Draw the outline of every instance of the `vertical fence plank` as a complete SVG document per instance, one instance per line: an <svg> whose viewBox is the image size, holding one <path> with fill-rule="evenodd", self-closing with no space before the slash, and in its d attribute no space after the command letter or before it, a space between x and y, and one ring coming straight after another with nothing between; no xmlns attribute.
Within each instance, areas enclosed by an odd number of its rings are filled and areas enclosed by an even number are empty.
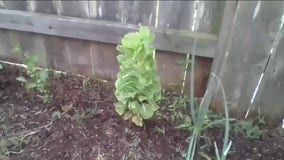
<svg viewBox="0 0 284 160"><path fill-rule="evenodd" d="M70 67L70 71L74 73L86 75L92 75L93 71L92 70L91 57L90 55L91 43L90 41L86 41L73 39L67 39L69 40L65 40L65 50L66 48L67 55L69 62Z"/></svg>
<svg viewBox="0 0 284 160"><path fill-rule="evenodd" d="M96 77L110 81L112 81L116 79L116 76L119 70L119 66L116 58L118 54L118 53L116 50L116 46L111 44L107 44L103 43L93 42L92 45L91 55L92 59L91 60L93 64L94 76Z"/></svg>
<svg viewBox="0 0 284 160"><path fill-rule="evenodd" d="M261 113L266 113L264 114L268 116L269 120L278 120L282 121L283 115L284 114L283 101L284 86L283 86L282 82L284 78L284 64L283 66L284 57L283 53L284 49L284 35L283 31L284 26L280 27L283 22L284 13L283 6L284 8L284 3L281 1L270 3L264 1L260 3L260 10L263 10L262 18L260 22L264 27L264 33L261 33L266 35L267 41L271 43L275 41L277 42L277 36L280 36L279 43L274 46L272 45L268 45L267 53L270 53L272 48L276 51L271 55L270 59L266 58L265 61L269 62L268 63L258 90L255 100L253 109L260 109ZM257 56L253 58L258 59Z"/></svg>
<svg viewBox="0 0 284 160"><path fill-rule="evenodd" d="M230 1L225 4L223 20L222 19L222 24L219 35L218 41L213 59L212 67L211 68L211 72L217 76L217 77L221 77L220 75L221 73L223 60L226 54L226 50L227 46L229 46L230 42L231 30L232 29L235 22L235 17L238 3L235 1ZM218 86L217 88L218 84L214 76L210 76L209 82L207 86L211 89L211 87L215 89L212 99L212 105L211 109L216 111L222 109L222 92Z"/></svg>
<svg viewBox="0 0 284 160"><path fill-rule="evenodd" d="M55 70L64 71L70 71L70 69L68 57L66 51L65 43L66 39L64 38L55 37L51 36L44 36L44 44L45 50L47 54L47 65L51 68Z"/></svg>
<svg viewBox="0 0 284 160"><path fill-rule="evenodd" d="M5 8L5 5L3 0L0 0L0 8L3 9Z"/></svg>
<svg viewBox="0 0 284 160"><path fill-rule="evenodd" d="M42 44L40 44L44 46L43 50L44 48L46 55L46 65L50 68L57 70L64 71L68 71L70 70L69 66L69 62L67 56L67 54L65 48L65 40L64 38L54 37L50 36L38 35L38 39L41 39ZM29 5L30 6L34 6L29 9L34 12L44 13L49 14L59 14L57 6L55 2L56 1L36 1Z"/></svg>
<svg viewBox="0 0 284 160"><path fill-rule="evenodd" d="M13 51L17 44L20 44L24 53L28 53L30 55L35 54L39 55L39 59L38 64L41 67L45 67L47 66L46 59L46 55L44 47L41 36L34 34L26 32L15 31L5 30L1 30L1 37L2 41L1 44L1 49L8 59L9 60L10 58L12 62L16 62L21 63L23 62L21 61L23 57L14 53L13 52Z"/></svg>
<svg viewBox="0 0 284 160"><path fill-rule="evenodd" d="M179 25L179 21L180 17L179 16L181 9L181 1L159 1L157 5L158 7L156 8L157 12L157 16L156 14L157 19L155 23L155 24L157 27L168 28L178 29Z"/></svg>
<svg viewBox="0 0 284 160"><path fill-rule="evenodd" d="M0 55L2 60L6 60L13 59L10 49L9 44L8 37L7 39L8 35L7 30L2 30L1 28L0 33Z"/></svg>
<svg viewBox="0 0 284 160"><path fill-rule="evenodd" d="M156 15L157 1L140 1L139 8L139 23L143 24L141 25L151 26L155 26L156 19Z"/></svg>
<svg viewBox="0 0 284 160"><path fill-rule="evenodd" d="M119 11L121 16L119 17L121 17L120 22L124 23L128 23L137 25L139 20L139 6L141 1L123 1L121 0L119 4L120 6L120 11Z"/></svg>
<svg viewBox="0 0 284 160"><path fill-rule="evenodd" d="M90 17L92 18L104 20L113 21L117 21L123 23L138 24L139 18L139 5L140 1L121 1L123 0L117 1L93 1L89 0Z"/></svg>
<svg viewBox="0 0 284 160"><path fill-rule="evenodd" d="M211 23L212 27L211 28L211 32L209 32L217 36L220 34L222 21L223 21L224 12L226 3L226 1L217 1L217 2L216 6L212 6L214 7L214 10L212 12L211 19ZM214 3L213 1L212 3Z"/></svg>
<svg viewBox="0 0 284 160"><path fill-rule="evenodd" d="M96 8L90 8L90 10L96 10L97 12L97 16L95 17L96 19L112 21L119 21L121 15L119 15L120 8L119 3L121 2L117 1L96 1Z"/></svg>
<svg viewBox="0 0 284 160"><path fill-rule="evenodd" d="M41 58L38 60L41 62L39 62L42 67L52 67L50 64L50 59L49 61L50 56L46 49L46 40L45 36L40 34L27 34L27 35L31 42L36 42L33 44L25 44L25 42L21 42L25 45L22 47L31 48L30 52L28 53L33 54L39 54ZM37 12L51 14L57 14L54 3L51 2L53 1L28 1L27 3L28 7L27 10L31 12ZM53 46L48 46L51 47Z"/></svg>
<svg viewBox="0 0 284 160"><path fill-rule="evenodd" d="M195 3L197 3L197 1L183 1L181 2L180 17L180 24L179 29L187 30L191 30L193 23L197 23L197 31L209 33L212 33L212 30L213 16L216 11L217 4L221 2L215 1L198 1L199 6L199 10L197 16L198 16L196 20L199 20L195 22L194 16L195 8ZM216 18L222 18L222 16L218 17L213 17Z"/></svg>
<svg viewBox="0 0 284 160"><path fill-rule="evenodd" d="M20 37L14 37L13 31L5 30L1 29L0 32L0 50L1 60L11 61L12 62L20 63L22 62L21 58L22 60L21 56L17 55L18 54L13 53L13 50L16 45L19 41L18 38Z"/></svg>
<svg viewBox="0 0 284 160"><path fill-rule="evenodd" d="M281 2L270 3L261 1L238 1L233 23L230 27L223 28L228 34L225 41L229 43L219 43L217 47L218 55L219 53L218 59L214 59L213 66L214 66L213 71L216 69L223 85L224 86L228 104L235 114L240 116L244 116L246 111L250 105L251 100L258 83L260 76L264 69L273 41L274 37L270 35L268 27L273 21L277 20L281 17L283 8ZM223 40L222 36L219 40ZM215 64L219 62L219 66Z"/></svg>
<svg viewBox="0 0 284 160"><path fill-rule="evenodd" d="M62 0L57 2L57 6L60 13L60 15L75 17L88 18L89 16L89 6L88 1L62 1Z"/></svg>
<svg viewBox="0 0 284 160"><path fill-rule="evenodd" d="M271 58L268 65L262 81L260 85L259 93L258 93L255 103L254 107L255 106L260 108L261 113L264 113L269 116L269 120L278 120L278 122L282 120L284 113L283 100L284 84L283 86L284 74L284 64L283 66L284 57L283 53L284 49L284 39L282 35L282 38L275 53Z"/></svg>
<svg viewBox="0 0 284 160"><path fill-rule="evenodd" d="M234 29L229 29L228 32L232 31L229 39L230 43L228 46L224 46L225 51L223 62L222 62L224 66L222 66L220 77L224 86L226 90L228 103L230 108L236 110L236 114L240 115L244 112L246 107L249 106L249 102L252 95L258 79L262 71L262 67L258 67L247 62L252 59L247 57L252 55L262 57L263 61L267 54L265 50L268 50L264 46L265 42L265 38L263 34L257 34L254 32L258 32L263 29L259 26L255 26L258 28L254 28L251 24L253 17L253 11L256 5L256 2L239 2L238 7L236 14L236 19L232 28ZM260 46L256 49L252 43L253 42L258 42ZM254 30L252 34L251 30ZM245 37L242 35L246 35ZM255 39L258 38L259 40Z"/></svg>
<svg viewBox="0 0 284 160"><path fill-rule="evenodd" d="M27 10L28 7L27 0L14 0L16 1L12 0L14 1L8 0L4 0L5 7L8 9L15 10L20 10L24 11Z"/></svg>
<svg viewBox="0 0 284 160"><path fill-rule="evenodd" d="M32 11L41 13L52 14L58 14L57 7L56 8L56 3L54 1L50 1L45 0L41 1L35 1L33 2L34 4L33 3L34 7L33 6Z"/></svg>
<svg viewBox="0 0 284 160"><path fill-rule="evenodd" d="M17 32L19 33L14 32L12 33L16 33L15 37L18 36L19 38L19 43L22 47L23 51L24 52L28 53L30 55L37 54L39 57L38 65L41 67L48 67L47 64L47 58L44 44L42 36L40 35L35 34L26 32Z"/></svg>
<svg viewBox="0 0 284 160"><path fill-rule="evenodd" d="M96 18L98 14L97 6L98 2L97 4L98 1L89 0L88 3L89 14L89 18Z"/></svg>
<svg viewBox="0 0 284 160"><path fill-rule="evenodd" d="M61 52L61 56L63 57L65 58L63 59L68 61L69 68L68 66L69 71L80 74L85 74L89 75L92 74L92 69L91 65L89 49L90 49L90 42L86 41L71 39L65 39L61 38L54 41L60 41L60 44L58 46L50 40L46 41L46 45L50 44L51 43L56 46L58 51L54 51L54 53L58 52L59 51ZM57 1L55 4L57 11L58 14L61 15L74 17L87 18L90 16L89 7L89 2L86 0L84 1ZM51 57L50 56L50 60L53 64L53 66L58 68L63 69L67 68L65 64L61 66L58 66L58 60Z"/></svg>

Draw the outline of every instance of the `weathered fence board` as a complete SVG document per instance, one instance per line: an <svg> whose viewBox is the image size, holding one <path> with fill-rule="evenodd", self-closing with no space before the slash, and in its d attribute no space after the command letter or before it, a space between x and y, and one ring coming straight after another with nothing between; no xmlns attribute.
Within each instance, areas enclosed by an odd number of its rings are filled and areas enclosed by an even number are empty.
<svg viewBox="0 0 284 160"><path fill-rule="evenodd" d="M65 44L66 38L63 38L51 36L43 36L44 38L44 42L46 53L48 53L47 56L47 63L50 68L61 71L69 71L71 70L70 67L67 53Z"/></svg>
<svg viewBox="0 0 284 160"><path fill-rule="evenodd" d="M22 51L25 53L32 54L36 54L40 57L39 58L38 62L41 67L47 67L46 61L47 57L47 55L45 49L44 43L42 35L33 35L32 37L31 33L23 32L20 34L14 34L15 38L17 36L19 40L18 43L22 45Z"/></svg>
<svg viewBox="0 0 284 160"><path fill-rule="evenodd" d="M60 9L59 8L60 13L59 14L64 16L68 16L77 17L85 18L89 17L89 8L88 1L58 1L58 2Z"/></svg>
<svg viewBox="0 0 284 160"><path fill-rule="evenodd" d="M260 108L261 113L264 113L269 114L270 117L278 117L283 118L284 113L283 100L283 95L284 87L283 83L284 75L284 64L283 66L284 58L283 52L284 50L284 38L282 35L282 38L275 53L271 58L268 65L262 81L259 88L259 92L256 98L254 107L255 106Z"/></svg>
<svg viewBox="0 0 284 160"><path fill-rule="evenodd" d="M28 5L27 0L12 0L14 1L8 0L4 0L5 8L8 9L15 10L19 10L24 11L28 9Z"/></svg>
<svg viewBox="0 0 284 160"><path fill-rule="evenodd" d="M19 42L17 41L19 40L11 39L10 36L12 35L8 34L12 31L6 30L0 30L0 52L1 58L2 60L18 62L19 64L21 58L17 55L13 54L13 46L10 45L14 45Z"/></svg>
<svg viewBox="0 0 284 160"><path fill-rule="evenodd" d="M115 22L119 22L120 20L121 14L119 13L122 8L120 8L119 1L96 1L97 8L92 8L90 9L95 9L97 10L97 14L96 19L105 20L107 20Z"/></svg>
<svg viewBox="0 0 284 160"><path fill-rule="evenodd" d="M0 28L40 33L49 35L60 36L71 38L75 38L116 44L120 43L121 38L127 33L135 31L138 29L136 25L125 24L106 21L90 20L86 19L74 18L59 16L52 16L44 14L21 12L23 11L15 11L0 9ZM197 33L186 31L172 30L164 29L150 28L152 32L156 35L156 39L154 43L154 47L161 50L177 52L178 53L187 53L193 45L194 39L197 39L196 55L207 57L213 57L213 51L215 47L216 43L216 36L210 34L202 33Z"/></svg>
<svg viewBox="0 0 284 160"><path fill-rule="evenodd" d="M0 8L5 8L5 5L3 0L0 0Z"/></svg>
<svg viewBox="0 0 284 160"><path fill-rule="evenodd" d="M47 46L43 49L41 45L37 47L30 47L30 45L36 41L39 35L31 33L0 30L0 40L5 38L1 36L6 36L9 40L4 42L5 48L3 51L2 43L0 43L1 60L7 60L15 62L15 58L12 51L18 42L22 46L24 51L28 51L30 54L37 53L40 55L47 53L47 58L40 56L41 61L45 60L48 68L64 71L71 71L72 73L76 73L94 76L105 80L114 81L119 70L118 63L116 57L118 53L116 50L116 45L91 41L85 41L81 40L40 35L43 40L40 44ZM171 89L175 91L180 92L183 75L184 67L176 62L185 60L185 55L162 51L157 51L156 55L156 59L158 67L158 73L160 77L162 86L165 88ZM211 58L197 57L195 81L196 86L195 88L196 96L202 96L205 90L212 60ZM189 89L189 85L187 80L186 87L187 92ZM171 88L171 84L178 85L174 88ZM187 76L189 80L189 73ZM23 60L20 57L19 60ZM25 40L25 44L23 40Z"/></svg>
<svg viewBox="0 0 284 160"><path fill-rule="evenodd" d="M159 1L158 6L159 8L157 12L157 27L162 28L170 28L179 29L179 23L180 15L178 14L173 14L175 13L179 13L181 8L181 1Z"/></svg>
<svg viewBox="0 0 284 160"><path fill-rule="evenodd" d="M99 78L108 80L109 81L116 79L116 76L119 70L119 66L116 58L118 54L118 53L116 50L114 45L103 43L92 43L91 53L92 63L93 63L94 75Z"/></svg>
<svg viewBox="0 0 284 160"><path fill-rule="evenodd" d="M34 4L33 8L32 6L30 11L41 13L52 14L59 14L58 11L57 4L56 6L56 1L33 1L33 6ZM32 2L31 0L30 4Z"/></svg>
<svg viewBox="0 0 284 160"><path fill-rule="evenodd" d="M119 5L121 8L120 12L121 20L120 22L123 23L135 24L136 26L139 22L139 14L138 9L139 11L139 5L141 1L119 1Z"/></svg>
<svg viewBox="0 0 284 160"><path fill-rule="evenodd" d="M176 29L189 30L194 22L194 11L195 3L199 3L201 7L201 11L198 15L200 17L199 26L200 30L209 33L218 34L222 17L224 5L224 2L220 1L160 1L162 0L154 1L126 1L122 0L116 1L100 1L102 0L95 1L91 0L75 1L67 1L61 0L51 1L45 0L39 1L29 0L31 1L24 0L12 1L4 0L1 6L1 0L0 3L0 8L25 11L30 10L41 13L55 14L75 17L100 19L103 20L117 22L133 24L137 25L138 23L155 27L162 27Z"/></svg>
<svg viewBox="0 0 284 160"><path fill-rule="evenodd" d="M220 11L218 10L217 9L217 5L221 5L223 4L218 1L181 1L181 6L179 18L180 18L179 25L179 29L187 30L191 30L192 26L196 24L196 29L197 27L200 32L212 33L213 23L213 21L217 20L219 18L212 18ZM198 3L199 9L198 14L197 12L197 17L195 20L194 14L197 3Z"/></svg>
<svg viewBox="0 0 284 160"><path fill-rule="evenodd" d="M254 55L255 58L258 54L264 58L268 55L266 54L267 47L263 48L265 43L264 42L265 39L258 37L263 35L252 34L253 30L259 30L253 26L252 27L253 11L257 2L250 1L252 2L242 2L238 3L238 8L233 26L232 27L234 28L231 32L227 31L230 35L227 40L231 43L227 46L223 46L222 51L226 53L222 59L222 69L220 75L219 75L225 88L226 88L227 98L230 108L240 112L240 114L246 110L249 105L250 99L257 84L257 80L261 73L264 66L260 66L260 69L258 66L248 63L254 57L247 57ZM255 46L251 44L254 40L254 42L259 42L259 48L256 50Z"/></svg>
<svg viewBox="0 0 284 160"><path fill-rule="evenodd" d="M151 26L155 26L157 25L156 20L156 12L158 1L140 1L139 6L139 23L141 23L143 25Z"/></svg>
<svg viewBox="0 0 284 160"><path fill-rule="evenodd" d="M89 41L83 41L74 39L70 39L67 41L65 41L66 52L67 52L70 67L70 71L74 73L85 75L92 75L92 65L90 52L91 46L91 42Z"/></svg>
<svg viewBox="0 0 284 160"><path fill-rule="evenodd" d="M261 89L257 90L260 78L264 70L269 57L270 52L276 37L276 33L279 29L273 30L273 25L276 21L278 28L283 14L283 2L272 2L274 3L259 1L238 1L236 7L235 5L236 10L234 14L234 18L231 25L223 25L222 32L227 34L221 34L217 47L217 51L212 70L214 72L220 77L221 81L224 86L229 107L234 112L233 113L244 117L248 108L265 110L265 112L261 112L261 114L275 118L283 114L284 108L279 103L280 90L277 91L278 95L274 94L274 97L269 96L271 105L265 106L266 105L263 101L267 95L268 88L275 89L275 85L268 84L275 81L272 80L275 75L271 77L271 73L265 73L264 75L267 79L265 85L267 85L267 90ZM221 95L219 94L215 98L217 108L222 104L220 100ZM257 92L258 97L254 100L254 94ZM279 74L279 79L281 76L281 71ZM270 111L266 108L270 106ZM264 95L260 96L261 92Z"/></svg>
<svg viewBox="0 0 284 160"><path fill-rule="evenodd" d="M206 2L205 9L210 9L210 12L204 11L200 18L205 21L199 21L208 28L205 33L199 32L191 32L189 25L193 23L194 18L187 19L188 16L193 17L192 13L183 11L191 7L192 2L176 1L90 1L62 1L3 1L2 5L0 0L0 8L0 28L3 30L0 35L14 37L6 43L7 48L1 49L4 52L1 58L5 59L13 48L18 42L23 45L23 49L31 53L40 52L41 58L40 65L49 67L57 70L70 71L76 73L91 75L105 79L114 80L118 71L118 65L116 59L117 53L115 46L120 43L121 39L125 34L139 30L137 24L147 25L156 37L153 48L157 49L157 61L162 84L164 87L170 84L181 84L183 77L183 66L179 66L175 61L184 59L186 54L193 48L194 42L197 42L195 51L197 56L196 72L196 80L195 78L197 96L202 96L208 76L214 49L217 42L216 34L211 34L213 21L206 20L215 16L216 8L214 3ZM222 19L222 15L214 18ZM186 84L187 90L190 86ZM16 58L13 55L9 58ZM179 92L179 87L175 89ZM5 30L9 30L6 34ZM38 46L31 46L34 44Z"/></svg>

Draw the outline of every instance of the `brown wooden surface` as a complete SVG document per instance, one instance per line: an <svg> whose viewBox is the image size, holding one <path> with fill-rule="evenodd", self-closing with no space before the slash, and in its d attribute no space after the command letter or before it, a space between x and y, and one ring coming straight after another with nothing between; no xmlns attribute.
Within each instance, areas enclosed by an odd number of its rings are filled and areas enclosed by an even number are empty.
<svg viewBox="0 0 284 160"><path fill-rule="evenodd" d="M44 40L45 48L45 49L48 54L47 61L48 66L53 69L61 71L70 71L68 56L66 51L65 42L64 38L54 37L50 36L46 37L46 35Z"/></svg>
<svg viewBox="0 0 284 160"><path fill-rule="evenodd" d="M1 60L8 60L14 62L21 62L20 58L15 54L12 54L12 51L18 42L22 47L24 52L28 52L31 54L38 54L40 57L39 66L42 66L57 70L66 71L79 74L93 76L100 79L104 79L110 81L114 81L119 70L119 66L116 57L118 53L116 50L116 45L98 42L66 38L29 33L25 32L5 31L0 32L1 45L0 46L1 52L0 56ZM184 72L184 67L177 63L179 61L183 61L186 55L177 53L160 50L156 52L156 60L158 67L158 72L163 88L172 89L177 92L180 93ZM206 88L207 82L212 60L211 58L196 57L195 76L195 93L198 97L202 96ZM190 74L188 73L186 84L186 92L188 95ZM178 85L175 87L172 85Z"/></svg>
<svg viewBox="0 0 284 160"><path fill-rule="evenodd" d="M139 26L135 25L109 21L80 18L37 13L0 9L0 28L4 29L28 32L47 35L78 39L115 44L119 44L124 35L130 32L135 32L139 30ZM161 50L187 54L193 46L196 39L196 55L204 57L214 57L214 49L217 42L217 38L215 35L204 32L192 32L188 30L179 30L163 28L149 27L152 33L155 34L155 40L153 43L154 48Z"/></svg>

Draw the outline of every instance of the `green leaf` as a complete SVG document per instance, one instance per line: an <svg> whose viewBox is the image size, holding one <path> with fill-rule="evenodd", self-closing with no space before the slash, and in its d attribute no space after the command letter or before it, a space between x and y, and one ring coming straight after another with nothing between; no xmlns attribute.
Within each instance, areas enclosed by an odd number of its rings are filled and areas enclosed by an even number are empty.
<svg viewBox="0 0 284 160"><path fill-rule="evenodd" d="M125 113L126 107L127 106L122 103L119 102L115 104L115 111L121 116Z"/></svg>
<svg viewBox="0 0 284 160"><path fill-rule="evenodd" d="M3 68L3 65L1 63L0 65L0 70L4 69Z"/></svg>
<svg viewBox="0 0 284 160"><path fill-rule="evenodd" d="M45 94L41 97L44 103L49 103L51 100L51 96L49 94Z"/></svg>
<svg viewBox="0 0 284 160"><path fill-rule="evenodd" d="M32 55L25 58L27 59L25 60L28 70L31 71L35 69L38 59L38 56L36 55Z"/></svg>
<svg viewBox="0 0 284 160"><path fill-rule="evenodd" d="M40 81L41 79L44 83L48 78L48 72L45 70L40 70L39 75Z"/></svg>
<svg viewBox="0 0 284 160"><path fill-rule="evenodd" d="M1 138L0 143L0 158L3 158L1 156L3 155L4 158L3 159L7 156L4 156L5 154L8 150L7 145L8 145L6 140L4 139L2 140ZM8 160L8 156L7 159Z"/></svg>
<svg viewBox="0 0 284 160"><path fill-rule="evenodd" d="M155 38L153 34L151 34L150 30L146 27L142 27L144 26L140 27L139 33L140 33L141 38L145 39L149 44L153 42L154 38Z"/></svg>
<svg viewBox="0 0 284 160"><path fill-rule="evenodd" d="M121 42L123 44L121 45L127 48L137 48L140 42L138 38L137 33L130 33L126 35L125 35Z"/></svg>
<svg viewBox="0 0 284 160"><path fill-rule="evenodd" d="M26 83L27 81L25 77L21 76L20 76L15 79L21 82Z"/></svg>
<svg viewBox="0 0 284 160"><path fill-rule="evenodd" d="M29 90L37 87L37 83L28 83L27 86L28 91Z"/></svg>
<svg viewBox="0 0 284 160"><path fill-rule="evenodd" d="M160 107L155 103L151 101L149 103L151 107L151 108L153 111L157 111Z"/></svg>
<svg viewBox="0 0 284 160"><path fill-rule="evenodd" d="M137 115L134 115L131 119L134 124L140 127L144 126L143 125L143 121L141 117Z"/></svg>
<svg viewBox="0 0 284 160"><path fill-rule="evenodd" d="M129 120L133 115L130 111L127 111L123 116L122 118L125 120Z"/></svg>
<svg viewBox="0 0 284 160"><path fill-rule="evenodd" d="M57 111L56 111L54 112L53 112L51 116L53 118L51 119L61 118L62 116L61 112Z"/></svg>
<svg viewBox="0 0 284 160"><path fill-rule="evenodd" d="M142 103L142 107L140 109L140 113L139 111L140 114L143 119L149 119L153 116L154 112L151 106L151 105L144 103Z"/></svg>
<svg viewBox="0 0 284 160"><path fill-rule="evenodd" d="M131 102L128 103L128 108L131 112L132 110L132 113L136 114L140 112L139 111L141 105L136 101L133 101Z"/></svg>
<svg viewBox="0 0 284 160"><path fill-rule="evenodd" d="M143 101L147 100L147 97L143 95L139 95L138 98L139 102L143 102Z"/></svg>
<svg viewBox="0 0 284 160"><path fill-rule="evenodd" d="M14 53L18 55L21 55L22 51L22 50L21 46L18 42L13 50Z"/></svg>

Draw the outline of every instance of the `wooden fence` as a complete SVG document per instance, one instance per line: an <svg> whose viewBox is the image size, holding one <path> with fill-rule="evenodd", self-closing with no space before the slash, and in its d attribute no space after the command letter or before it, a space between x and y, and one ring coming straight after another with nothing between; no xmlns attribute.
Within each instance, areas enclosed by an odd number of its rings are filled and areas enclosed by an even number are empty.
<svg viewBox="0 0 284 160"><path fill-rule="evenodd" d="M224 86L230 113L244 117L249 109L250 113L260 111L261 116L267 116L274 120L283 118L284 112L282 101L284 90L282 82L284 76L283 57L283 45L284 3L280 1L269 2L260 1L134 1L7 1L0 0L0 59L15 62L20 62L21 58L11 52L17 43L22 44L24 52L35 53L41 56L39 65L53 69L89 75L108 80L115 80L118 70L116 45L119 44L123 35L129 32L137 31L139 23L148 26L156 36L154 46L158 51L156 56L159 74L163 87L169 88L171 84L182 84L184 67L177 64L177 61L185 59L187 53L193 50L196 55L195 82L195 90L196 96L202 96L206 88L210 71L218 76ZM212 76L207 86L217 86L213 101L213 108L218 109L222 106L220 87ZM187 82L191 78L187 74ZM197 30L192 31L194 25ZM189 89L188 82L185 89ZM179 91L179 86L174 90Z"/></svg>
<svg viewBox="0 0 284 160"><path fill-rule="evenodd" d="M227 3L221 32L220 34L212 68L212 72L216 74L220 79L225 88L226 98L231 114L232 113L243 118L251 116L263 116L267 118L268 122L278 122L276 124L281 124L284 116L284 108L283 103L284 87L283 83L284 75L284 67L283 63L284 59L284 38L283 34L284 30L284 1L232 1ZM215 95L213 106L219 109L222 103L220 86ZM212 77L208 85L218 86Z"/></svg>
<svg viewBox="0 0 284 160"><path fill-rule="evenodd" d="M202 96L206 87L215 47L221 24L224 6L225 2L213 1L100 1L27 1L23 0L17 1L0 1L0 53L1 59L16 62L20 62L21 58L11 52L17 43L20 43L25 52L39 54L41 57L39 65L53 69L89 75L108 80L114 80L118 71L118 65L116 60L117 52L115 48L125 33L137 31L139 23L149 27L156 37L154 45L158 52L156 56L160 78L164 87L168 88L172 84L182 84L184 66L177 65L177 61L185 60L185 54L192 50L194 44L197 57L195 82L196 86L196 96ZM196 32L190 32L194 23L197 27ZM198 10L198 17L194 16ZM189 76L186 77L188 82ZM176 90L180 90L179 86ZM187 88L189 83L186 83Z"/></svg>

